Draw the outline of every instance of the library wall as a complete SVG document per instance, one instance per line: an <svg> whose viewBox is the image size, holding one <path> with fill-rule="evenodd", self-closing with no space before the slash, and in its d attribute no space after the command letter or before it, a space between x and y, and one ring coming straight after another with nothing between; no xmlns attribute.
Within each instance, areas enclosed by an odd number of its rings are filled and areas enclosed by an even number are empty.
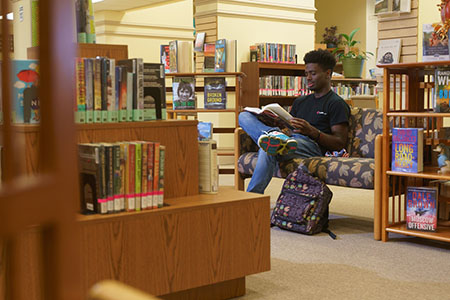
<svg viewBox="0 0 450 300"><path fill-rule="evenodd" d="M193 41L193 0L184 0L182 1L166 1L142 8L123 11L95 11L95 17L96 31L98 43L114 44L124 44L128 45L129 57L141 57L147 62L160 62L160 44L166 44L171 40L188 40Z"/></svg>

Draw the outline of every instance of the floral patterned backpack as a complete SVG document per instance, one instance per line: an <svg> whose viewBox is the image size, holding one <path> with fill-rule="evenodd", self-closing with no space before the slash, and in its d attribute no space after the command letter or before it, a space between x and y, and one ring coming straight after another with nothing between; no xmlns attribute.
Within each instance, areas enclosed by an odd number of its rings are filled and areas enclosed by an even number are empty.
<svg viewBox="0 0 450 300"><path fill-rule="evenodd" d="M336 237L332 232L328 230L328 208L333 194L325 183L303 171L301 166L298 169L287 176L285 180L280 194L278 198L274 209L271 216L271 225L284 229L310 235L322 232L327 232L334 240Z"/></svg>

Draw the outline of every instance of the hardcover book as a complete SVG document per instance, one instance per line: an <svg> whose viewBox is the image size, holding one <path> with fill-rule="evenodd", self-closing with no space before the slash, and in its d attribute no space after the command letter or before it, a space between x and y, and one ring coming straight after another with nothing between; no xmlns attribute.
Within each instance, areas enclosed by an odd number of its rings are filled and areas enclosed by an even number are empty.
<svg viewBox="0 0 450 300"><path fill-rule="evenodd" d="M407 187L406 204L406 221L407 229L435 232L437 227L437 204L438 192L437 187Z"/></svg>
<svg viewBox="0 0 450 300"><path fill-rule="evenodd" d="M198 52L202 52L203 50L204 43L206 34L205 32L198 32L196 35L194 46L194 51Z"/></svg>
<svg viewBox="0 0 450 300"><path fill-rule="evenodd" d="M226 93L226 81L225 77L204 77L204 107L207 109L226 109L227 96Z"/></svg>
<svg viewBox="0 0 450 300"><path fill-rule="evenodd" d="M203 72L215 72L215 44L209 43L205 43L204 46L204 61Z"/></svg>
<svg viewBox="0 0 450 300"><path fill-rule="evenodd" d="M177 40L175 40L169 42L169 51L170 73L174 73L178 72L178 44Z"/></svg>
<svg viewBox="0 0 450 300"><path fill-rule="evenodd" d="M165 165L165 161L166 149L164 145L160 145L159 164L159 170L158 191L158 199L157 204L158 208L162 208L164 204L164 181Z"/></svg>
<svg viewBox="0 0 450 300"><path fill-rule="evenodd" d="M160 48L161 62L164 66L164 69L165 73L170 73L170 56L169 45L160 45Z"/></svg>
<svg viewBox="0 0 450 300"><path fill-rule="evenodd" d="M102 205L98 200L103 199L102 190L102 173L100 159L99 145L95 144L78 144L78 151L79 171L80 179L81 213L86 214L99 213L106 213L107 211L106 204L104 207L104 211L102 212Z"/></svg>
<svg viewBox="0 0 450 300"><path fill-rule="evenodd" d="M86 87L85 66L85 62L83 58L77 57L76 60L75 73L76 71L76 92L75 121L78 123L86 123ZM17 71L14 70L17 62L12 61L13 75L12 81L14 89L13 94L14 99L13 106L14 108L12 118L14 123L30 123L24 120L29 119L28 115L25 119L24 112L25 113L24 107L25 101L23 98L23 92L17 89L20 87L26 87L23 83L15 81L16 79L14 75ZM16 91L20 93L16 94Z"/></svg>
<svg viewBox="0 0 450 300"><path fill-rule="evenodd" d="M40 119L40 101L38 97L38 86L39 78L38 67L39 63L38 60L11 60L11 84L13 85L11 93L13 100L13 110L12 119L14 123L39 123ZM79 111L83 111L85 115L85 87L80 87L83 96L78 103ZM82 69L80 72L80 80L84 83L85 76L84 71L84 63L81 58Z"/></svg>
<svg viewBox="0 0 450 300"><path fill-rule="evenodd" d="M423 24L423 42L422 40L423 50L422 61L426 62L431 61L435 61L448 60L450 59L449 52L448 41L448 37L443 40L440 39L435 32L434 27L437 24Z"/></svg>
<svg viewBox="0 0 450 300"><path fill-rule="evenodd" d="M195 81L195 77L173 77L172 82L173 102L173 106L174 110L187 109L196 109Z"/></svg>
<svg viewBox="0 0 450 300"><path fill-rule="evenodd" d="M199 193L218 193L218 178L217 155L217 145L216 141L212 140L207 140L203 141L199 141Z"/></svg>
<svg viewBox="0 0 450 300"><path fill-rule="evenodd" d="M377 63L380 64L386 64L399 63L400 54L401 46L401 39L387 39L385 40L380 40L379 43L377 55Z"/></svg>
<svg viewBox="0 0 450 300"><path fill-rule="evenodd" d="M450 112L449 102L450 96L450 68L444 67L437 67L435 71L435 104L434 111L440 113Z"/></svg>
<svg viewBox="0 0 450 300"><path fill-rule="evenodd" d="M392 171L413 173L422 172L423 170L423 128L392 128L392 156L391 169Z"/></svg>
<svg viewBox="0 0 450 300"><path fill-rule="evenodd" d="M220 39L215 42L215 72L225 72L226 64L226 39Z"/></svg>

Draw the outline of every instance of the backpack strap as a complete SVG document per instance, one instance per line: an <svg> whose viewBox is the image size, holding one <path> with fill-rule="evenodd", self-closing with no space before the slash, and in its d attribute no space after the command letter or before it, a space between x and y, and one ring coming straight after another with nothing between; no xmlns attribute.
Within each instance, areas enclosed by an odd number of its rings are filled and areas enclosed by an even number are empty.
<svg viewBox="0 0 450 300"><path fill-rule="evenodd" d="M328 229L323 229L322 232L328 233L331 238L335 240L337 239L336 233L335 235L332 231L331 231Z"/></svg>

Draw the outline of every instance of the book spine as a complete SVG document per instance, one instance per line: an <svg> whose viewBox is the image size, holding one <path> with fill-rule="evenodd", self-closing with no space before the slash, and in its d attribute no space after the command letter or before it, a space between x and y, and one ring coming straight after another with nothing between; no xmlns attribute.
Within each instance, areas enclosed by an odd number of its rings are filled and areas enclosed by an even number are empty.
<svg viewBox="0 0 450 300"><path fill-rule="evenodd" d="M85 70L84 59L77 56L76 61L76 76L77 82L76 87L77 103L76 108L75 119L77 123L86 123L86 99L85 97L86 93Z"/></svg>
<svg viewBox="0 0 450 300"><path fill-rule="evenodd" d="M130 122L133 121L133 102L134 94L135 92L133 88L134 80L134 74L129 72L124 72L127 74L127 78L126 85L127 85L126 90L127 90L126 97L126 112L127 110L126 116L126 120Z"/></svg>
<svg viewBox="0 0 450 300"><path fill-rule="evenodd" d="M165 167L164 169L165 163L165 156L166 150L165 146L161 145L160 146L159 165L159 171L158 190L158 203L157 201L158 208L162 208L164 203L164 173Z"/></svg>
<svg viewBox="0 0 450 300"><path fill-rule="evenodd" d="M126 176L126 144L124 143L120 143L119 147L120 151L119 157L120 163L119 170L120 176L119 199L120 207L120 211L124 211L125 209L125 196Z"/></svg>
<svg viewBox="0 0 450 300"><path fill-rule="evenodd" d="M107 194L106 167L105 152L105 148L103 145L99 145L100 160L101 178L101 192L102 190L100 197L98 198L99 208L99 213L102 214L107 214L108 212L108 203Z"/></svg>
<svg viewBox="0 0 450 300"><path fill-rule="evenodd" d="M120 163L121 165L120 158L120 145L118 144L114 144L113 147L113 177L114 185L113 187L114 191L113 195L114 203L114 212L120 212L121 210L121 182Z"/></svg>
<svg viewBox="0 0 450 300"><path fill-rule="evenodd" d="M143 60L142 58L138 58L136 59L137 81L137 121L144 121L143 113L144 111L144 65Z"/></svg>
<svg viewBox="0 0 450 300"><path fill-rule="evenodd" d="M136 143L135 146L135 202L136 210L140 212L142 205L141 192L142 162L142 144L140 143Z"/></svg>
<svg viewBox="0 0 450 300"><path fill-rule="evenodd" d="M128 189L126 197L127 197L127 211L132 211L136 210L135 197L135 152L136 152L134 143L129 143L128 146L128 158L127 156L128 171L127 175L128 179L128 184L127 182Z"/></svg>
<svg viewBox="0 0 450 300"><path fill-rule="evenodd" d="M148 201L149 208L153 209L154 207L153 200L154 196L153 185L153 180L154 174L153 176L154 170L154 143L149 141L148 148L147 165L148 169L147 174L147 192L149 196Z"/></svg>
<svg viewBox="0 0 450 300"><path fill-rule="evenodd" d="M93 118L94 94L94 90L93 85L94 87L93 79L94 81L93 68L93 59L89 58L85 58L87 59L84 59L85 69L85 80L86 86L85 84L86 92L86 123L93 123Z"/></svg>
<svg viewBox="0 0 450 300"><path fill-rule="evenodd" d="M94 60L94 111L93 119L94 123L101 123L102 121L102 107L101 86L101 59L97 58L95 59Z"/></svg>
<svg viewBox="0 0 450 300"><path fill-rule="evenodd" d="M104 58L100 58L101 62L101 82L100 87L101 91L102 107L102 122L105 123L110 122L110 119L108 119L108 107L107 86L107 75L108 71L107 60Z"/></svg>
<svg viewBox="0 0 450 300"><path fill-rule="evenodd" d="M105 147L105 156L106 162L105 162L107 173L106 177L107 183L107 193L108 209L108 213L113 213L114 211L114 163L113 158L114 154L113 151L113 147L112 145L108 145L106 146Z"/></svg>
<svg viewBox="0 0 450 300"><path fill-rule="evenodd" d="M149 199L147 185L148 159L147 160L148 152L148 142L143 142L141 146L142 147L141 156L142 157L141 162L141 191L142 205L142 209L149 209L151 205L149 203Z"/></svg>
<svg viewBox="0 0 450 300"><path fill-rule="evenodd" d="M154 142L154 153L153 174L153 203L153 209L158 208L158 201L159 181L159 170L160 150L160 143L158 142Z"/></svg>

